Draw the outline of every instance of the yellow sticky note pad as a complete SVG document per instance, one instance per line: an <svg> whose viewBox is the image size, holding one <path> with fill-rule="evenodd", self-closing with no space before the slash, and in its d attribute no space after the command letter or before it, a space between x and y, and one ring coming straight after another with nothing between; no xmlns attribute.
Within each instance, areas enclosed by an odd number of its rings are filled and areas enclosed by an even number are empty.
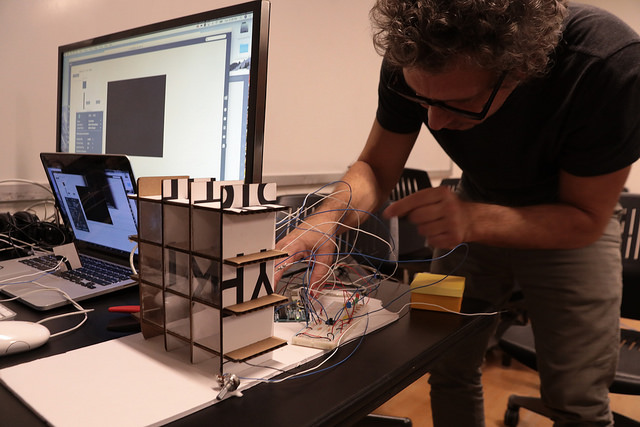
<svg viewBox="0 0 640 427"><path fill-rule="evenodd" d="M447 276L438 274L426 273L417 273L410 285L412 308L437 311L447 311L443 309L451 310L456 312L460 311L465 284L465 278L460 276Z"/></svg>

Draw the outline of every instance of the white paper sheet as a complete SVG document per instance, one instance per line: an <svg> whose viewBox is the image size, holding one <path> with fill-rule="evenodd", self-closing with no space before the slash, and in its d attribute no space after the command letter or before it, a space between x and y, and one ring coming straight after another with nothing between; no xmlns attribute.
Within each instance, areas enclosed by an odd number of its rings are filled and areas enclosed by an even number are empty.
<svg viewBox="0 0 640 427"><path fill-rule="evenodd" d="M161 336L146 340L140 334L128 336L0 370L0 380L38 414L56 427L92 426L96 427L105 426L133 427L161 425L195 412L217 402L219 388L215 376L217 367L213 359L192 366L187 356L179 351L165 352ZM321 356L325 351L292 345L288 345L250 361L254 364L287 370ZM252 367L242 363L225 365L225 372L236 373L241 379L240 391L244 391L266 378L271 378L281 372L273 369ZM399 316L381 309L370 316L367 333L393 322ZM296 323L275 323L275 335L285 339L289 339L304 326ZM353 339L363 332L354 330L348 338ZM374 299L369 304L378 304Z"/></svg>

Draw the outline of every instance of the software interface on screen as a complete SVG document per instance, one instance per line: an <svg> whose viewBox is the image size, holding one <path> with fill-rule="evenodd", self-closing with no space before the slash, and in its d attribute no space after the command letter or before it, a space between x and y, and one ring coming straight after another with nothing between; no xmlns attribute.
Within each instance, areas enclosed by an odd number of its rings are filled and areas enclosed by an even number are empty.
<svg viewBox="0 0 640 427"><path fill-rule="evenodd" d="M128 252L133 249L134 243L129 240L129 236L137 234L137 212L135 201L127 196L134 193L134 184L128 172L117 170L110 170L93 172L89 171L85 174L80 174L67 172L57 167L50 167L47 171L51 178L52 186L68 219L77 239L96 245Z"/></svg>
<svg viewBox="0 0 640 427"><path fill-rule="evenodd" d="M242 14L188 25L69 51L63 54L61 78L61 129L59 150L65 152L124 154L129 156L136 176L167 175L185 175L231 180L244 180L245 164L253 13Z"/></svg>

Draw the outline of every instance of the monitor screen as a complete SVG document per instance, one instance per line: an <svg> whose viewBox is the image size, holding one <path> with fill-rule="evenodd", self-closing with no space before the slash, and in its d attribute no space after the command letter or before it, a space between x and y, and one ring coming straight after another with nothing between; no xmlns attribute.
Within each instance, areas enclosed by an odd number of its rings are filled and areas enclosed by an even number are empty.
<svg viewBox="0 0 640 427"><path fill-rule="evenodd" d="M194 177L214 177L220 180L241 180L248 183L261 182L266 86L268 35L270 5L268 1L254 1L167 21L59 47L58 117L57 152L123 154L130 158L136 176L187 175Z"/></svg>

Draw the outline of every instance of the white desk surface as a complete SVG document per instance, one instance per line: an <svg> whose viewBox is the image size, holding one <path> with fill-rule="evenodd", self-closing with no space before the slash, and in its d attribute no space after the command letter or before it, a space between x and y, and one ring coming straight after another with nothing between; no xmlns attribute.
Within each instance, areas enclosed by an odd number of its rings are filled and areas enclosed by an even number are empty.
<svg viewBox="0 0 640 427"><path fill-rule="evenodd" d="M161 425L193 413L217 402L218 386L215 376L217 368L212 360L193 365L188 362L188 357L178 351L165 352L161 336L146 340L139 333L0 370L0 380L29 406L35 412L53 426L109 426L132 427ZM292 345L288 345L255 359L251 363L287 370L318 357L326 351ZM251 367L239 362L224 372L236 373L240 378L270 378L281 372L272 369ZM366 332L371 332L396 320L398 316L385 310L381 310L370 316ZM302 327L296 323L276 323L275 335L288 340ZM239 391L246 390L260 381L242 380ZM348 338L355 340L364 330L354 330ZM371 312L380 301L371 300Z"/></svg>

